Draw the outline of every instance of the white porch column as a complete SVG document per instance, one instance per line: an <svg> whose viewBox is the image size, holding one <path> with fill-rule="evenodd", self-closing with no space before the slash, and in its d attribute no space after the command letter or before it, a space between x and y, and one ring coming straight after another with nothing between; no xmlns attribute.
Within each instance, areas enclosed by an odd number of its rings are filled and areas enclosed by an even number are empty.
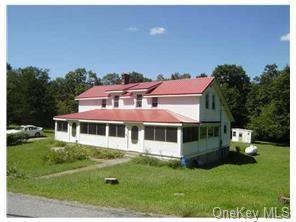
<svg viewBox="0 0 296 222"><path fill-rule="evenodd" d="M183 139L182 130L182 126L179 126L177 129L177 139L179 154L180 157L182 157L183 153Z"/></svg>
<svg viewBox="0 0 296 222"><path fill-rule="evenodd" d="M106 146L108 149L109 145L109 123L107 123L106 126L106 137L105 135L106 139Z"/></svg>
<svg viewBox="0 0 296 222"><path fill-rule="evenodd" d="M54 137L56 140L57 127L57 121L55 121L54 133L55 137Z"/></svg>

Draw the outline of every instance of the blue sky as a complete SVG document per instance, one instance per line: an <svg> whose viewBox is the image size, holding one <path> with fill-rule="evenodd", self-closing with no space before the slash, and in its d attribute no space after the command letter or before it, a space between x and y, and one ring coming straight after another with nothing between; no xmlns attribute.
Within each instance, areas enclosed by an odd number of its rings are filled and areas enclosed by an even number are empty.
<svg viewBox="0 0 296 222"><path fill-rule="evenodd" d="M284 6L8 6L7 17L8 62L14 67L36 66L50 69L51 78L65 75L68 71L81 67L97 72L100 76L114 71L118 73L136 71L140 72L151 78L161 74L168 76L173 72L190 73L194 76L200 73L210 74L217 65L226 63L242 65L249 75L253 77L261 73L266 64L277 63L280 69L290 62L289 49L289 6Z"/></svg>

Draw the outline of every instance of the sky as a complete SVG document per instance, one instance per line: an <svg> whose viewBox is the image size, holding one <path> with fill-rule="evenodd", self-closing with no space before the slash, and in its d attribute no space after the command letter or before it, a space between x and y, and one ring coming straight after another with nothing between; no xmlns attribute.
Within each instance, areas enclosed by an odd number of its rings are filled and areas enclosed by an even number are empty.
<svg viewBox="0 0 296 222"><path fill-rule="evenodd" d="M224 63L241 65L246 71L249 76L253 77L261 74L267 64L276 63L280 69L290 63L289 6L7 6L7 55L8 61L14 68L32 66L49 69L51 79L63 76L68 72L77 68L82 67L95 72L101 77L107 73L119 73L137 71L153 79L160 73L167 77L174 72L185 73L190 73L193 77L201 73L211 74L216 66Z"/></svg>

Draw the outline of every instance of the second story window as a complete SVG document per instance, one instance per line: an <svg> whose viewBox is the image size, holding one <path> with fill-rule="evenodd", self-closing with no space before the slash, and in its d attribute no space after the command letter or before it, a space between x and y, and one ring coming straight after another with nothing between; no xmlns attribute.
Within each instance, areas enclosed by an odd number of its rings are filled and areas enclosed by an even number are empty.
<svg viewBox="0 0 296 222"><path fill-rule="evenodd" d="M114 96L114 107L119 107L119 96Z"/></svg>
<svg viewBox="0 0 296 222"><path fill-rule="evenodd" d="M215 95L212 95L212 109L215 110L215 104L216 106L215 101Z"/></svg>
<svg viewBox="0 0 296 222"><path fill-rule="evenodd" d="M158 105L158 98L157 97L153 97L152 100L152 107L157 107Z"/></svg>
<svg viewBox="0 0 296 222"><path fill-rule="evenodd" d="M101 104L102 108L105 108L106 106L106 99L102 99L102 103Z"/></svg>
<svg viewBox="0 0 296 222"><path fill-rule="evenodd" d="M137 95L136 102L136 107L142 107L142 95Z"/></svg>
<svg viewBox="0 0 296 222"><path fill-rule="evenodd" d="M205 108L208 109L209 107L209 94L206 94Z"/></svg>

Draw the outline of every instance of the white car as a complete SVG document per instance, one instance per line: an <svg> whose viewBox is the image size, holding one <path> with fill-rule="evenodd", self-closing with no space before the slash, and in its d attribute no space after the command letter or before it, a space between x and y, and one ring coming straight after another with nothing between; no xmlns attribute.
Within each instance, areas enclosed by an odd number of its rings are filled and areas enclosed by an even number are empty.
<svg viewBox="0 0 296 222"><path fill-rule="evenodd" d="M8 130L7 129L7 134L14 134L18 133L23 132L29 137L39 137L43 135L43 129L42 127L38 127L33 125L22 125L14 129Z"/></svg>

